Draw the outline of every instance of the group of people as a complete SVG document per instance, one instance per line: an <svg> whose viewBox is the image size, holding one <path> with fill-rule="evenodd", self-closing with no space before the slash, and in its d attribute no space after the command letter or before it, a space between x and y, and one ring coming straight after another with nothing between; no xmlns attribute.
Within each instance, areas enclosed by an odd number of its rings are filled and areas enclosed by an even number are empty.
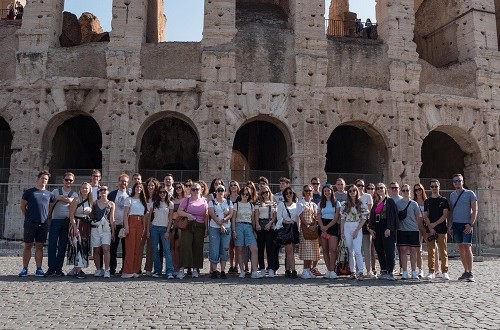
<svg viewBox="0 0 500 330"><path fill-rule="evenodd" d="M7 7L7 16L6 18L10 20L18 19L22 19L24 11L24 6L19 2L21 1L16 1L15 5L11 4L8 4Z"/></svg>
<svg viewBox="0 0 500 330"><path fill-rule="evenodd" d="M232 179L227 186L221 178L214 178L209 185L203 181L175 182L172 174L167 174L162 183L154 177L143 182L140 173L132 175L132 189L129 188L129 174L119 174L117 189L112 191L102 183L100 170L93 170L90 182L83 182L76 193L71 189L75 179L74 173L65 173L62 187L49 192L45 189L51 173L45 171L39 172L36 186L25 191L21 200L21 210L24 216L24 240L23 267L18 276L27 276L32 246L35 242L36 276L63 276L64 257L72 268L68 274L81 279L86 278L85 270L92 256L96 269L94 276L109 278L115 274L128 279L146 275L170 278L199 277L204 261L204 243L208 236L211 278L227 278L226 272L256 278L276 276L281 266L279 256L282 246L285 252L284 276L292 279L298 277L295 261L295 248L298 243L298 256L304 265L300 276L305 279L320 277L334 279L338 277L339 246L347 247L349 271L352 279L379 278L394 281L395 255L398 250L402 279L433 279L438 276L448 281L447 235L451 234L459 247L464 271L459 280L474 281L472 270L472 230L477 217L477 197L471 190L465 189L463 175L455 174L452 179L455 190L448 200L439 194L440 184L438 180L431 180L429 198L421 184L399 186L398 182L369 184L360 179L349 185L340 177L334 185L322 183L316 176L298 192L294 191L288 178L279 178L279 191L273 195L267 178L261 176L256 183L249 181L242 185ZM422 242L427 242L429 275L423 277ZM43 248L48 233L48 271L42 269ZM317 268L321 248L327 270L323 275ZM123 268L117 272L118 248L121 242ZM379 262L379 270L377 274L375 253ZM410 254L410 270L406 259ZM142 270L144 252L146 261Z"/></svg>

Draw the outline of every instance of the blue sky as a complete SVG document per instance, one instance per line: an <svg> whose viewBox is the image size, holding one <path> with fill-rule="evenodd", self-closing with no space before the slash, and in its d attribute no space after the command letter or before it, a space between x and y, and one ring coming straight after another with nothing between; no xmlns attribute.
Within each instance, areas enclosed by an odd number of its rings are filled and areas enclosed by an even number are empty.
<svg viewBox="0 0 500 330"><path fill-rule="evenodd" d="M187 0L177 1L165 0L165 12L167 16L167 41L200 41L202 37L202 33L204 12L203 8L204 0ZM90 12L98 17L104 30L109 32L111 28L111 16L112 0L65 0L65 10L74 13L79 17L83 12ZM350 0L350 11L358 13L358 17L364 21L367 17L375 21L375 0ZM326 9L328 9L331 0L326 0Z"/></svg>

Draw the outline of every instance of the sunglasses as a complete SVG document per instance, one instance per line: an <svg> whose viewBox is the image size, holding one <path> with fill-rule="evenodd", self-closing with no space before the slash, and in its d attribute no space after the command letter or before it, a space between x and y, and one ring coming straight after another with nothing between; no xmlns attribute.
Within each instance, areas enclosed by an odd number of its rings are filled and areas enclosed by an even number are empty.
<svg viewBox="0 0 500 330"><path fill-rule="evenodd" d="M183 186L187 187L191 187L193 185L189 184L186 184Z"/></svg>
<svg viewBox="0 0 500 330"><path fill-rule="evenodd" d="M375 190L375 187L367 187L366 190Z"/></svg>
<svg viewBox="0 0 500 330"><path fill-rule="evenodd" d="M364 187L364 185L360 184L358 184L355 186L359 188Z"/></svg>
<svg viewBox="0 0 500 330"><path fill-rule="evenodd" d="M451 181L455 184L461 183L463 181L460 179L456 179Z"/></svg>
<svg viewBox="0 0 500 330"><path fill-rule="evenodd" d="M384 187L377 187L376 190L383 190L386 188Z"/></svg>
<svg viewBox="0 0 500 330"><path fill-rule="evenodd" d="M418 187L414 188L415 193L417 191L422 191L422 188L421 187Z"/></svg>
<svg viewBox="0 0 500 330"><path fill-rule="evenodd" d="M401 192L409 192L409 189L402 189Z"/></svg>
<svg viewBox="0 0 500 330"><path fill-rule="evenodd" d="M72 179L66 179L65 177L64 181L69 182L74 182L74 180Z"/></svg>
<svg viewBox="0 0 500 330"><path fill-rule="evenodd" d="M100 192L104 192L108 191L108 189L99 189Z"/></svg>
<svg viewBox="0 0 500 330"><path fill-rule="evenodd" d="M165 194L168 192L166 191L159 191L159 194Z"/></svg>
<svg viewBox="0 0 500 330"><path fill-rule="evenodd" d="M312 190L304 190L304 192L308 193L312 192Z"/></svg>
<svg viewBox="0 0 500 330"><path fill-rule="evenodd" d="M288 195L286 196L293 195L293 192L289 192L285 194Z"/></svg>
<svg viewBox="0 0 500 330"><path fill-rule="evenodd" d="M224 190L222 189L218 189L215 191L220 192L224 192Z"/></svg>
<svg viewBox="0 0 500 330"><path fill-rule="evenodd" d="M184 188L182 186L178 186L174 188L176 189L176 190Z"/></svg>
<svg viewBox="0 0 500 330"><path fill-rule="evenodd" d="M198 191L201 189L199 188L191 188L191 191Z"/></svg>
<svg viewBox="0 0 500 330"><path fill-rule="evenodd" d="M349 190L349 193L355 193L358 191L356 190Z"/></svg>
<svg viewBox="0 0 500 330"><path fill-rule="evenodd" d="M440 187L437 185L431 185L430 188L434 189Z"/></svg>
<svg viewBox="0 0 500 330"><path fill-rule="evenodd" d="M400 188L398 187L391 187L392 190L397 190Z"/></svg>

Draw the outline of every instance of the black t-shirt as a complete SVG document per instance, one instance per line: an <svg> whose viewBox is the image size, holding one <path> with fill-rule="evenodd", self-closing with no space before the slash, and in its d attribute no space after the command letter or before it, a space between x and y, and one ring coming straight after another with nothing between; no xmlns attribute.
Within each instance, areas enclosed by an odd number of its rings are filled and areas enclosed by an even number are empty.
<svg viewBox="0 0 500 330"><path fill-rule="evenodd" d="M26 190L23 194L22 199L27 202L27 207L25 215L25 221L33 223L44 223L47 221L49 208L49 203L53 201L53 197L51 193L47 190L40 190L35 187Z"/></svg>
<svg viewBox="0 0 500 330"><path fill-rule="evenodd" d="M431 223L437 222L442 215L445 209L450 209L449 204L447 199L442 196L434 198L430 196L424 203L424 211L428 212L429 219ZM446 220L434 228L438 234L443 234L447 233L447 229Z"/></svg>

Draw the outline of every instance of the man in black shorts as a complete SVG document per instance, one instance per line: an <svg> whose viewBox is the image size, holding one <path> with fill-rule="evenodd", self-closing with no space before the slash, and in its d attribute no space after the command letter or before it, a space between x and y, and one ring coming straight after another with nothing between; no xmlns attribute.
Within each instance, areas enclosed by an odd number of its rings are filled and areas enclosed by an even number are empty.
<svg viewBox="0 0 500 330"><path fill-rule="evenodd" d="M50 175L49 171L43 171L38 174L36 187L30 188L23 193L20 207L22 213L25 218L24 223L24 240L25 244L23 254L23 267L18 276L23 277L28 275L28 265L31 258L31 254L33 242L35 242L35 259L37 268L35 275L39 277L46 277L42 268L43 250L43 246L47 237L47 221L49 209L49 205L52 201L52 195L46 188Z"/></svg>

